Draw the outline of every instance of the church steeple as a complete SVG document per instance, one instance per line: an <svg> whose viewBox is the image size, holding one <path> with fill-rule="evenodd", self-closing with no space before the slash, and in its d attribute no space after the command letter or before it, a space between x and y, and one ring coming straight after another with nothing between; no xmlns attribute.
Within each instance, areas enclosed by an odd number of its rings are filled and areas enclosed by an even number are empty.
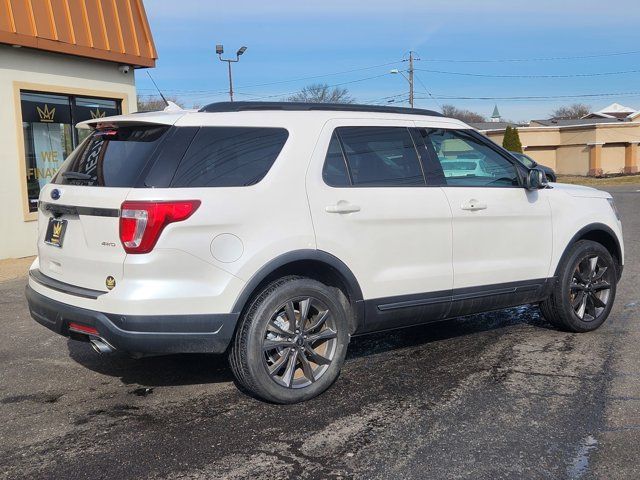
<svg viewBox="0 0 640 480"><path fill-rule="evenodd" d="M494 122L499 122L501 121L501 117L499 112L498 110L497 103L494 107L494 109L491 117L491 121Z"/></svg>

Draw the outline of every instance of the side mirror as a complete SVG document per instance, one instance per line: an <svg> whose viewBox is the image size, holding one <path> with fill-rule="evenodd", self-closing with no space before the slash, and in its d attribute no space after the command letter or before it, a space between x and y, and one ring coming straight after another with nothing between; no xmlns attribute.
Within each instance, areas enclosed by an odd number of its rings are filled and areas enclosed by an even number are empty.
<svg viewBox="0 0 640 480"><path fill-rule="evenodd" d="M529 190L536 190L546 188L548 185L548 181L545 173L542 169L538 168L533 168L529 170L526 181L526 188Z"/></svg>

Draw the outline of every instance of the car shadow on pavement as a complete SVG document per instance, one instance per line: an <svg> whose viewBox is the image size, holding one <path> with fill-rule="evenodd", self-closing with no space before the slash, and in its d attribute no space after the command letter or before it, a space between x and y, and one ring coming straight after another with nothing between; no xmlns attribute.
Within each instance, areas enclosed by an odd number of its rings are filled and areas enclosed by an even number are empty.
<svg viewBox="0 0 640 480"><path fill-rule="evenodd" d="M94 352L89 343L69 339L67 343L70 358L86 368L97 373L113 377L118 377L126 384L136 384L150 386L175 386L229 382L234 381L225 355L196 354L186 354L146 357L136 359L122 353L116 353L108 355L100 355Z"/></svg>
<svg viewBox="0 0 640 480"><path fill-rule="evenodd" d="M173 386L233 382L233 377L225 355L203 354L186 354L146 357L137 359L118 352L110 355L98 355L88 343L69 339L67 342L70 358L86 368L99 374L120 378L124 384L136 384L150 386ZM392 331L382 332L355 337L351 341L346 360L377 355L396 350L424 345L435 342L488 332L494 330L527 324L540 328L553 328L541 316L537 307L529 306L522 306L499 311L475 315L429 324L425 324Z"/></svg>
<svg viewBox="0 0 640 480"><path fill-rule="evenodd" d="M502 310L466 316L427 324L423 324L390 331L374 333L353 338L349 346L347 359L364 357L395 350L425 345L434 342L457 338L525 324L539 328L557 330L543 318L538 307L533 305L525 305Z"/></svg>

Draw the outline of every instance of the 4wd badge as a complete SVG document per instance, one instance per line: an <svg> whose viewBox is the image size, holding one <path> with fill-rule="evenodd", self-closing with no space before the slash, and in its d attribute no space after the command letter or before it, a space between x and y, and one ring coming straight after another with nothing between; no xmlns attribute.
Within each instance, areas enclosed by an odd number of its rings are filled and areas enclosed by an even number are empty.
<svg viewBox="0 0 640 480"><path fill-rule="evenodd" d="M105 283L108 290L112 290L116 285L116 281L114 277L112 276L108 276Z"/></svg>

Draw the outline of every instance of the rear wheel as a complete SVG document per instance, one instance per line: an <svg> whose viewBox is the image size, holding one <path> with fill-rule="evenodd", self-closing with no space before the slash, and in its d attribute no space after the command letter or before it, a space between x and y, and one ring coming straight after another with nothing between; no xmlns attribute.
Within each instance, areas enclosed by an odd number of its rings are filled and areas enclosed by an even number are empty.
<svg viewBox="0 0 640 480"><path fill-rule="evenodd" d="M299 277L288 277L269 284L253 301L242 318L229 355L231 367L238 382L250 393L265 400L277 403L295 403L317 396L331 386L338 376L345 357L349 338L347 316L339 290L310 279Z"/></svg>
<svg viewBox="0 0 640 480"><path fill-rule="evenodd" d="M592 241L583 240L574 243L559 270L559 274L551 297L540 304L541 310L546 319L558 327L562 329L574 332L584 332L594 330L600 326L607 318L612 308L615 297L617 276L615 262L607 249L600 244Z"/></svg>

